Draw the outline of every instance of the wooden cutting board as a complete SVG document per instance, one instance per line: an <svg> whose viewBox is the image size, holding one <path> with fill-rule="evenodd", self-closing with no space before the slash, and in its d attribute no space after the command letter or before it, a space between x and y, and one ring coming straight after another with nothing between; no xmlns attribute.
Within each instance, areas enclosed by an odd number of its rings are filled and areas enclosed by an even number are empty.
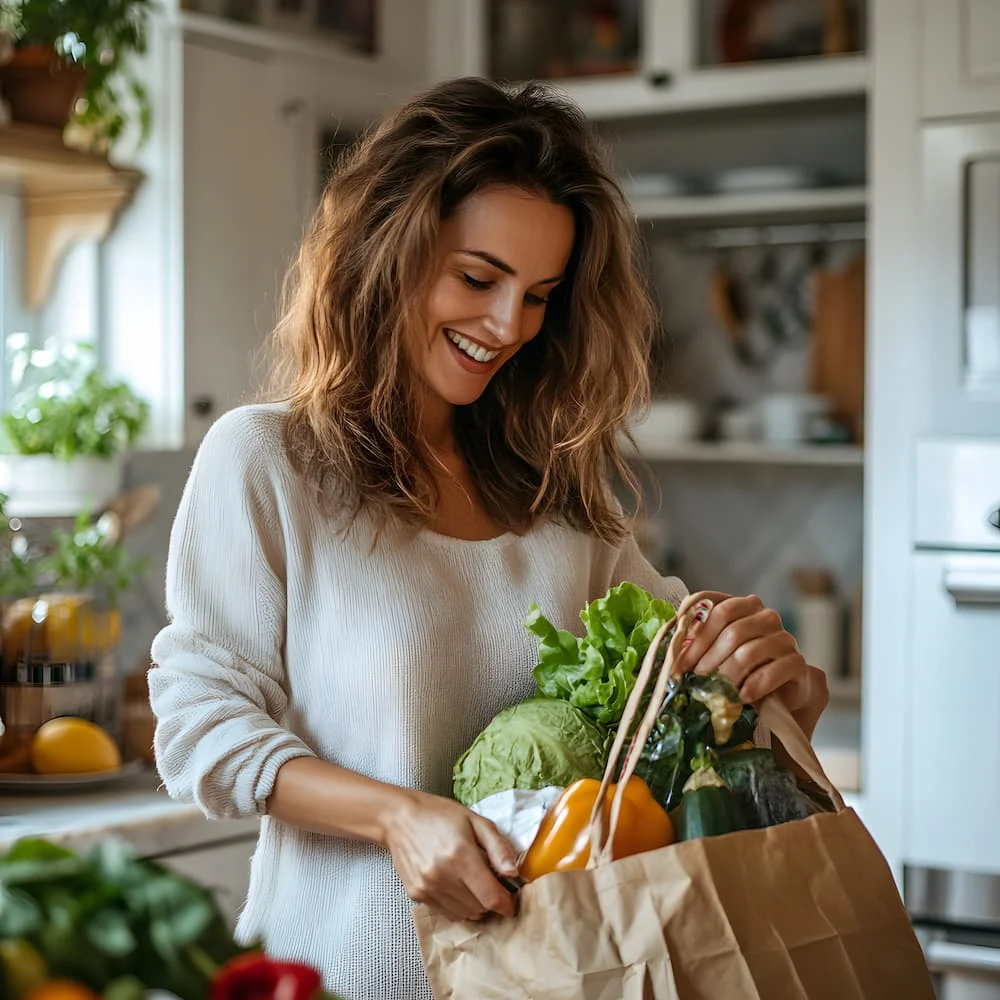
<svg viewBox="0 0 1000 1000"><path fill-rule="evenodd" d="M814 333L811 360L811 390L831 399L834 414L848 426L855 441L863 442L865 361L865 255L861 253L843 268L817 270L815 289Z"/></svg>

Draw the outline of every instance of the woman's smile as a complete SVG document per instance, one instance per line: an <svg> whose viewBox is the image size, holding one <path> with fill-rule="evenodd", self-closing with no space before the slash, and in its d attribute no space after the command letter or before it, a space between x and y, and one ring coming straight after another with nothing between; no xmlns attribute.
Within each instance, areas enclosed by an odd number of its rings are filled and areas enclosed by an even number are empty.
<svg viewBox="0 0 1000 1000"><path fill-rule="evenodd" d="M453 348L456 359L461 366L474 374L483 373L490 373L500 365L495 363L501 354L501 348L491 349L455 330L445 328L445 335Z"/></svg>

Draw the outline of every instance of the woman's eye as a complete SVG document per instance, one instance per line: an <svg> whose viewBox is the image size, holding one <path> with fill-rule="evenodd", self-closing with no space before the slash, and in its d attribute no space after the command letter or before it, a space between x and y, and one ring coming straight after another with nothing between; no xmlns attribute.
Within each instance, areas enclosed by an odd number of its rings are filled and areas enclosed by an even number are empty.
<svg viewBox="0 0 1000 1000"><path fill-rule="evenodd" d="M525 303L532 306L543 306L547 304L549 300L546 298L528 292L525 296Z"/></svg>
<svg viewBox="0 0 1000 1000"><path fill-rule="evenodd" d="M489 281L483 281L478 279L467 273L463 274L464 282L471 288L477 290L486 290L493 284Z"/></svg>

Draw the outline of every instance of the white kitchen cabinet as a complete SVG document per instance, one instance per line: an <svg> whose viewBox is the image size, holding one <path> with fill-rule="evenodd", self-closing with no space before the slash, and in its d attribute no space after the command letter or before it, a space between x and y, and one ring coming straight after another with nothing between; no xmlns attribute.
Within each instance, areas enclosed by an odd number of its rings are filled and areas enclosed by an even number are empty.
<svg viewBox="0 0 1000 1000"><path fill-rule="evenodd" d="M713 0L627 0L607 6L618 8L622 13L623 36L634 41L623 45L626 55L618 72L588 73L570 64L563 72L559 59L548 59L548 69L538 72L539 60L547 58L573 30L554 3L534 0L431 0L431 69L437 79L468 75L493 76L506 79L544 77L570 96L592 119L716 108L723 106L744 106L863 95L867 87L867 59L858 53L831 58L772 60L741 64L712 65L712 19L722 8ZM503 38L508 51L518 56L505 64L493 59L491 40ZM583 7L565 4L568 11Z"/></svg>
<svg viewBox="0 0 1000 1000"><path fill-rule="evenodd" d="M926 328L925 389L928 402L928 429L935 433L995 434L1000 426L1000 121L932 124L923 129L923 281L913 289L920 296Z"/></svg>
<svg viewBox="0 0 1000 1000"><path fill-rule="evenodd" d="M922 0L921 19L922 36L921 57L922 112L926 118L1000 114L1000 0Z"/></svg>
<svg viewBox="0 0 1000 1000"><path fill-rule="evenodd" d="M253 359L276 318L282 278L302 222L296 179L295 125L274 84L278 71L272 54L253 49L222 46L189 39L183 44L183 293L185 441L195 443L220 413L244 400L251 390Z"/></svg>
<svg viewBox="0 0 1000 1000"><path fill-rule="evenodd" d="M253 396L265 376L261 348L278 314L282 280L319 193L321 148L332 134L353 135L371 119L411 96L425 81L428 56L423 1L385 0L387 19L380 31L380 53L370 58L347 52L323 41L171 10L170 6L152 21L144 74L153 99L153 131L137 162L146 175L138 196L103 252L102 304L103 352L110 370L129 380L153 406L149 447L196 446L211 423L227 409Z"/></svg>
<svg viewBox="0 0 1000 1000"><path fill-rule="evenodd" d="M193 881L212 892L223 916L232 926L244 904L249 886L251 858L256 844L256 838L245 838L195 849L156 856L155 861L172 871Z"/></svg>

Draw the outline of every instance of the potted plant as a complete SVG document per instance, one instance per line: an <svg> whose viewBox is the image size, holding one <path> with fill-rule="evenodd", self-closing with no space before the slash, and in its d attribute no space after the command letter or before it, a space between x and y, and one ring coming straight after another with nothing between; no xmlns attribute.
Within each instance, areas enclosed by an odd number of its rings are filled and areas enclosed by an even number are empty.
<svg viewBox="0 0 1000 1000"><path fill-rule="evenodd" d="M145 51L147 19L154 0L0 0L0 30L13 40L13 52L0 68L0 88L15 121L63 128L70 120L87 138L86 144L92 151L105 153L132 119L137 122L141 139L149 132L150 105L146 89L133 70L133 58Z"/></svg>
<svg viewBox="0 0 1000 1000"><path fill-rule="evenodd" d="M102 509L120 491L123 453L134 444L148 422L149 406L123 382L108 378L97 365L92 346L74 343L33 351L22 333L8 339L8 349L15 390L9 410L0 419L7 455L0 457L0 486L10 497L9 512L21 516L75 516L83 509Z"/></svg>

